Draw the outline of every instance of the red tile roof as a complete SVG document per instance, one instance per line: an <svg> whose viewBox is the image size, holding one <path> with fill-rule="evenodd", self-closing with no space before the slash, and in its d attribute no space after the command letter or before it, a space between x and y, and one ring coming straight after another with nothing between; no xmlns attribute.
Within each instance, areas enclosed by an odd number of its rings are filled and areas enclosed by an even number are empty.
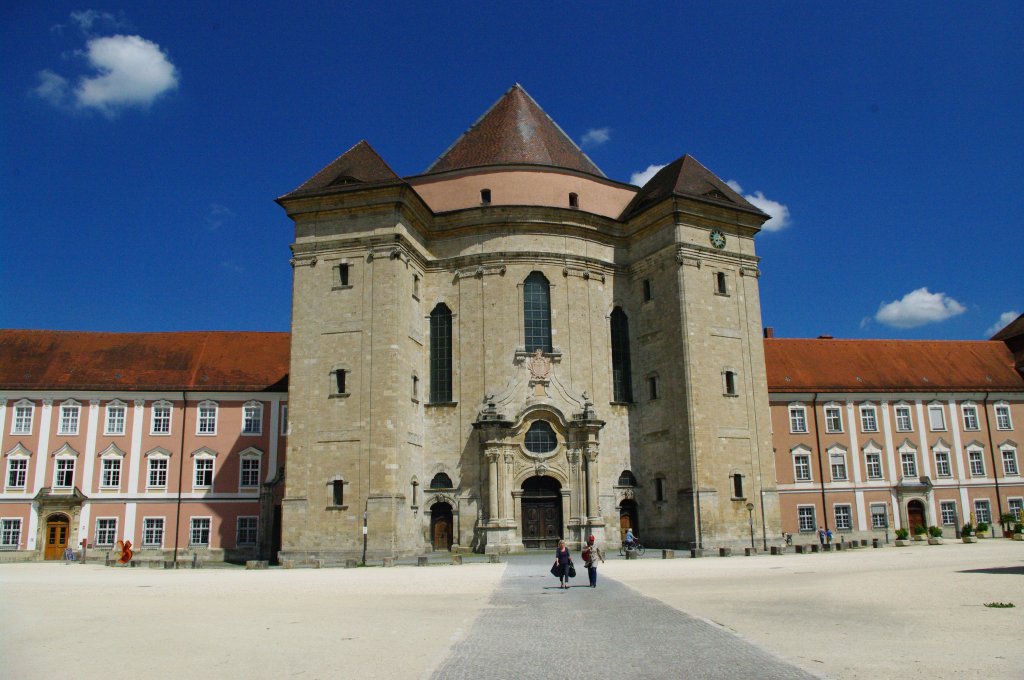
<svg viewBox="0 0 1024 680"><path fill-rule="evenodd" d="M769 392L898 392L973 391L1024 391L1024 378L1014 369L1014 356L1003 342L989 341L846 340L831 339L764 339Z"/></svg>
<svg viewBox="0 0 1024 680"><path fill-rule="evenodd" d="M673 195L679 195L728 206L759 214L764 214L694 158L688 155L684 155L661 169L643 186L623 212L620 219L626 220Z"/></svg>
<svg viewBox="0 0 1024 680"><path fill-rule="evenodd" d="M76 332L36 330L0 330L0 390L117 390L286 391L289 367L290 333L232 332L170 332L138 333Z"/></svg>
<svg viewBox="0 0 1024 680"><path fill-rule="evenodd" d="M290 198L342 188L354 185L376 184L390 182L400 182L400 179L387 164L364 139L352 147L294 190L280 198Z"/></svg>
<svg viewBox="0 0 1024 680"><path fill-rule="evenodd" d="M604 177L603 173L540 107L518 83L511 88L442 154L425 172L430 173L480 166L514 164L538 164L570 169Z"/></svg>

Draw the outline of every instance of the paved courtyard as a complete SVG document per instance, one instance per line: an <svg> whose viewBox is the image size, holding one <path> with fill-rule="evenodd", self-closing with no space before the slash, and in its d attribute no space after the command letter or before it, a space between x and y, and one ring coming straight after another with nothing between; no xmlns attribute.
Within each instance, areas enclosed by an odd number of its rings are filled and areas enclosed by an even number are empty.
<svg viewBox="0 0 1024 680"><path fill-rule="evenodd" d="M587 589L584 569L569 591L559 591L546 554L514 557L498 565L476 562L457 566L249 571L233 568L169 571L48 563L0 565L0 650L5 678L34 678L55 673L78 678L196 677L237 678L623 678L806 678L1024 678L1024 543L990 539L974 545L915 546L828 554L661 560L653 554L635 562L613 558L601 567L598 589ZM1016 608L986 608L988 602L1014 602Z"/></svg>

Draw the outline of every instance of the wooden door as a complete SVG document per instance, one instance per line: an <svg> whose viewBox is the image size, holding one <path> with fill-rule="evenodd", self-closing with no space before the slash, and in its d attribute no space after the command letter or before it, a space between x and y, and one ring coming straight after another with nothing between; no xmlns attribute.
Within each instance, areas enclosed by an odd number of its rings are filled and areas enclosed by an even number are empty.
<svg viewBox="0 0 1024 680"><path fill-rule="evenodd" d="M448 504L439 502L431 506L431 528L432 548L435 550L450 550L453 543L453 530L454 524L452 507Z"/></svg>
<svg viewBox="0 0 1024 680"><path fill-rule="evenodd" d="M56 560L63 559L65 549L67 548L69 539L69 520L65 519L52 519L48 521L46 526L44 560Z"/></svg>
<svg viewBox="0 0 1024 680"><path fill-rule="evenodd" d="M908 530L913 536L913 528L917 526L927 527L923 504L919 501L914 500L909 502L907 506Z"/></svg>
<svg viewBox="0 0 1024 680"><path fill-rule="evenodd" d="M624 540L626 534L628 529L633 529L634 536L638 533L637 510L635 501L625 500L620 504L620 540Z"/></svg>
<svg viewBox="0 0 1024 680"><path fill-rule="evenodd" d="M523 519L523 543L526 548L553 548L557 547L561 532L561 514L558 499L530 499L524 498L522 507Z"/></svg>

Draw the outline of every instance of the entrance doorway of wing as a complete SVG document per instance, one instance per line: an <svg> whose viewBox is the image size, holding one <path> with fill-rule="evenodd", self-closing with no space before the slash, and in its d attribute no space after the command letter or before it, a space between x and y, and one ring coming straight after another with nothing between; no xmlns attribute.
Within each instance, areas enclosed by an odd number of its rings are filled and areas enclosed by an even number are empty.
<svg viewBox="0 0 1024 680"><path fill-rule="evenodd" d="M557 480L550 477L533 476L522 483L522 538L524 546L528 549L556 548L563 532L562 502L561 487Z"/></svg>

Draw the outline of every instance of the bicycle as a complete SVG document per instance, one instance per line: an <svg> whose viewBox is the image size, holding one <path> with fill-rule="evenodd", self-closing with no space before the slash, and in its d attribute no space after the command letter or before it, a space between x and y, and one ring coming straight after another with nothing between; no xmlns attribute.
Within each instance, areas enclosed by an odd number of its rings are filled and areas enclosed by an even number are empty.
<svg viewBox="0 0 1024 680"><path fill-rule="evenodd" d="M627 551L631 551L639 556L643 556L646 550L646 548L638 541L634 541L632 545L628 547L624 544L620 544L619 553L620 556L625 556Z"/></svg>

